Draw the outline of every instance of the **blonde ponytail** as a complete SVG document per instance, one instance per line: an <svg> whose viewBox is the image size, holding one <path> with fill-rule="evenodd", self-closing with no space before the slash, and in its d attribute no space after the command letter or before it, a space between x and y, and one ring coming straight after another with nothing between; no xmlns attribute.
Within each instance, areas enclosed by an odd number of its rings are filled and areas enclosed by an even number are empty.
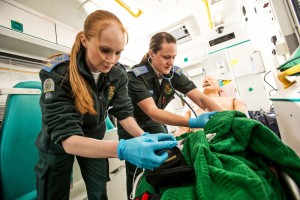
<svg viewBox="0 0 300 200"><path fill-rule="evenodd" d="M95 109L94 108L94 101L91 95L91 89L89 85L86 81L81 75L78 70L77 61L77 55L81 47L81 43L80 39L83 32L79 32L76 37L75 42L73 45L70 56L69 72L70 82L72 90L72 94L73 94L75 101L75 106L76 110L82 114L86 114L87 113L92 115L96 115L97 113Z"/></svg>

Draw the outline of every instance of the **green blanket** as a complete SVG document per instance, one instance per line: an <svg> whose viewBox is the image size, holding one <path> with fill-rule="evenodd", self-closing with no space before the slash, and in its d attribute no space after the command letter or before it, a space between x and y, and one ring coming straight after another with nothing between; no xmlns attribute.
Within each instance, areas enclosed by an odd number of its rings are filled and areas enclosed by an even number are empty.
<svg viewBox="0 0 300 200"><path fill-rule="evenodd" d="M287 146L269 129L256 120L248 119L243 113L236 111L224 111L215 115L207 124L204 131L199 131L185 135L186 139L183 150L183 154L188 164L194 167L196 178L195 182L191 183L183 183L178 187L160 188L160 193L162 193L162 200L202 199L206 200L217 199L247 199L251 200L256 199L287 199L277 177L271 171L268 165L272 163L291 176L296 183L300 186L300 158L296 155L294 151ZM153 187L143 177L137 188L136 197L145 192L156 193Z"/></svg>
<svg viewBox="0 0 300 200"><path fill-rule="evenodd" d="M281 71L284 71L290 68L299 64L300 62L300 48L298 47L293 54L292 54L290 59L284 63L280 65L277 69ZM297 73L292 75L298 75L299 77L300 73Z"/></svg>

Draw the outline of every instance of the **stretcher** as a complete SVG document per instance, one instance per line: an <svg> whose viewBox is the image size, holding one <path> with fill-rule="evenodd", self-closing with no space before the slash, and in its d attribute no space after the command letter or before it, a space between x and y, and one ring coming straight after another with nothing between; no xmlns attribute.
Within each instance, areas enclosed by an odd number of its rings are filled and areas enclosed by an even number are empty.
<svg viewBox="0 0 300 200"><path fill-rule="evenodd" d="M155 199L241 199L299 199L300 169L300 158L292 149L284 144L277 135L259 121L247 118L243 113L236 111L224 111L215 115L206 125L204 131L200 130L196 132L184 134L180 139L184 139L183 148L181 152L186 164L182 164L178 166L188 166L193 169L189 173L181 176L177 166L170 166L169 171L174 172L172 177L169 173L169 180L164 180L160 173L163 171L157 171L157 181L149 180L149 173L154 173L155 171L150 172L146 170L144 172L136 182L136 188L134 194L136 200ZM287 181L287 179L293 180L293 182Z"/></svg>

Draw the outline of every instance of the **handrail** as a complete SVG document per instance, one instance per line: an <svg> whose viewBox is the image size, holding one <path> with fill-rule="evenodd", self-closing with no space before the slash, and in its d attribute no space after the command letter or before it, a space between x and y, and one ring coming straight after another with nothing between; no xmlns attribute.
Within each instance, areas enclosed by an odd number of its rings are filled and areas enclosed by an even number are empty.
<svg viewBox="0 0 300 200"><path fill-rule="evenodd" d="M39 89L23 88L0 88L0 95L15 94L41 94L41 90Z"/></svg>
<svg viewBox="0 0 300 200"><path fill-rule="evenodd" d="M209 26L211 30L213 27L212 18L211 20L211 15L210 11L209 4L208 0L203 0L205 4L207 12L209 22Z"/></svg>
<svg viewBox="0 0 300 200"><path fill-rule="evenodd" d="M137 13L134 13L128 5L122 0L115 0L116 2L124 8L133 16L137 18L138 17L142 14L142 12L139 8Z"/></svg>

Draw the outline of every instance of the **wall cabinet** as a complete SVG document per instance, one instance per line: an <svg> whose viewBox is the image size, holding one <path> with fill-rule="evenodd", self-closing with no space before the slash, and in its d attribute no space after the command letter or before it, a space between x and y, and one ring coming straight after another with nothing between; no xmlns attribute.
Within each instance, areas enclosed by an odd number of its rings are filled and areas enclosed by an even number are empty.
<svg viewBox="0 0 300 200"><path fill-rule="evenodd" d="M0 51L18 54L22 54L31 57L42 58L46 58L52 54L61 53L68 53L70 52L76 36L79 31L75 29L48 17L22 5L12 1L0 1L0 36L3 40L3 44L0 44Z"/></svg>

